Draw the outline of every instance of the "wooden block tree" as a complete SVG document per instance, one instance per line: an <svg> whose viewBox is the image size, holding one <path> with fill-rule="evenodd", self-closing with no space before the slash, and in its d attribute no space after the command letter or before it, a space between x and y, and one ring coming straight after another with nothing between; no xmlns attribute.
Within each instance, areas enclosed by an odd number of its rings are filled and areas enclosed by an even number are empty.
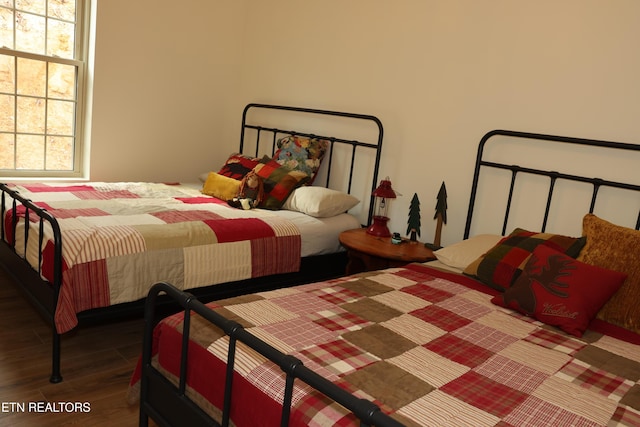
<svg viewBox="0 0 640 427"><path fill-rule="evenodd" d="M410 203L410 207L408 221L408 226L406 234L409 236L411 241L418 241L416 236L420 236L420 228L421 224L420 217L420 202L416 192L413 197Z"/></svg>
<svg viewBox="0 0 640 427"><path fill-rule="evenodd" d="M439 247L441 246L441 235L443 223L446 224L447 219L446 215L447 205L447 198L446 187L443 181L437 196L437 202L435 210L435 214L434 219L437 219L436 230L434 240L434 246Z"/></svg>

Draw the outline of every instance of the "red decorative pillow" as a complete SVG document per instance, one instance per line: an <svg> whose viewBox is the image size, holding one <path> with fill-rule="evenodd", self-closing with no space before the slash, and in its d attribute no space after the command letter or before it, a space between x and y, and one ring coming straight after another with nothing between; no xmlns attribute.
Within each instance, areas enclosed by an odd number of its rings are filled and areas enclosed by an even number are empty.
<svg viewBox="0 0 640 427"><path fill-rule="evenodd" d="M544 246L564 253L574 258L578 256L579 252L585 244L585 238L576 238L557 234L533 232L519 228L516 229L483 255L466 267L464 273L477 279L495 289L502 292L509 288L517 279L533 251L539 246Z"/></svg>
<svg viewBox="0 0 640 427"><path fill-rule="evenodd" d="M628 274L605 269L580 262L562 253L544 246L538 246L533 252L520 275L513 285L502 294L494 297L491 301L497 305L510 308L533 317L546 324L558 327L569 334L580 337L601 308L622 285Z"/></svg>
<svg viewBox="0 0 640 427"><path fill-rule="evenodd" d="M259 158L252 157L237 153L233 153L229 157L218 173L220 175L236 179L237 180L242 180L247 173L253 170L253 168L259 164L260 160Z"/></svg>

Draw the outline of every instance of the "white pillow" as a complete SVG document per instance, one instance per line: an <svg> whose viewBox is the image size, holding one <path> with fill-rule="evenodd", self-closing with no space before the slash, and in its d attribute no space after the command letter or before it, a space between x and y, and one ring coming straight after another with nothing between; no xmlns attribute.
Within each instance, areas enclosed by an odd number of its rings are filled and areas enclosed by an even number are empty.
<svg viewBox="0 0 640 427"><path fill-rule="evenodd" d="M464 270L466 267L493 247L503 238L503 236L490 234L481 234L445 247L434 252L434 254L439 261L448 266Z"/></svg>
<svg viewBox="0 0 640 427"><path fill-rule="evenodd" d="M359 200L354 196L338 191L322 187L312 186L304 186L295 189L287 199L282 207L283 209L301 212L311 216L321 218L334 216L345 212L358 204Z"/></svg>

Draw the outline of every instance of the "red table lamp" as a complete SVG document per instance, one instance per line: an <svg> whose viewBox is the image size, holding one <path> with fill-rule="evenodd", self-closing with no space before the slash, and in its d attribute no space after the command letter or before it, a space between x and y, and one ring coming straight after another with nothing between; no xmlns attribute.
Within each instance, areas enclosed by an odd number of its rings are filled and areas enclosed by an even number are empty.
<svg viewBox="0 0 640 427"><path fill-rule="evenodd" d="M379 237L389 237L391 234L387 226L388 218L387 214L389 199L393 199L397 197L396 192L392 189L391 182L387 176L371 194L375 197L374 204L375 204L374 213L371 226L367 229L367 233Z"/></svg>

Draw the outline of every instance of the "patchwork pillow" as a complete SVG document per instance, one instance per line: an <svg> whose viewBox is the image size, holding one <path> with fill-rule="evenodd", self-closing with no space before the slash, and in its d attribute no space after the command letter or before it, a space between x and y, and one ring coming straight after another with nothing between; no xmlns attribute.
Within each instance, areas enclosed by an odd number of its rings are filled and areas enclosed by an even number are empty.
<svg viewBox="0 0 640 427"><path fill-rule="evenodd" d="M533 252L515 283L503 293L493 297L491 301L497 305L510 308L532 317L546 324L558 327L569 334L580 337L601 308L622 285L626 278L626 274L583 263L543 245L539 245Z"/></svg>
<svg viewBox="0 0 640 427"><path fill-rule="evenodd" d="M304 213L311 216L321 218L334 216L345 212L357 205L359 201L356 197L339 191L322 187L306 186L295 189L283 205L283 209L291 210Z"/></svg>
<svg viewBox="0 0 640 427"><path fill-rule="evenodd" d="M485 284L499 291L505 291L515 282L535 248L541 245L546 246L566 254L573 258L577 257L585 242L585 238L577 238L548 233L538 233L516 228L513 232L479 258L466 267L463 273L476 278Z"/></svg>
<svg viewBox="0 0 640 427"><path fill-rule="evenodd" d="M628 274L628 278L621 288L604 306L598 314L598 318L608 322L625 328L640 334L640 231L613 224L592 214L587 214L583 219L583 234L586 238L586 245L577 259L586 263Z"/></svg>
<svg viewBox="0 0 640 427"><path fill-rule="evenodd" d="M315 138L308 138L296 136L289 136L281 138L277 142L277 150L274 154L273 159L292 170L298 170L310 176L307 186L312 183L329 146L329 141Z"/></svg>
<svg viewBox="0 0 640 427"><path fill-rule="evenodd" d="M238 180L242 180L242 178L256 166L259 164L260 160L259 158L247 156L239 153L232 153L218 172L219 176L220 175L232 178Z"/></svg>
<svg viewBox="0 0 640 427"><path fill-rule="evenodd" d="M484 254L498 243L503 237L499 235L485 234L481 234L445 247L433 252L438 260L447 266L463 270L474 261Z"/></svg>
<svg viewBox="0 0 640 427"><path fill-rule="evenodd" d="M274 210L280 209L293 190L309 181L309 176L305 173L298 170L292 170L285 166L280 165L279 163L269 157L265 156L254 169L257 175L263 178L264 188L264 197L259 208Z"/></svg>
<svg viewBox="0 0 640 427"><path fill-rule="evenodd" d="M214 172L210 172L208 175L201 191L204 194L212 196L222 200L229 200L237 196L241 182L241 181L218 174Z"/></svg>

